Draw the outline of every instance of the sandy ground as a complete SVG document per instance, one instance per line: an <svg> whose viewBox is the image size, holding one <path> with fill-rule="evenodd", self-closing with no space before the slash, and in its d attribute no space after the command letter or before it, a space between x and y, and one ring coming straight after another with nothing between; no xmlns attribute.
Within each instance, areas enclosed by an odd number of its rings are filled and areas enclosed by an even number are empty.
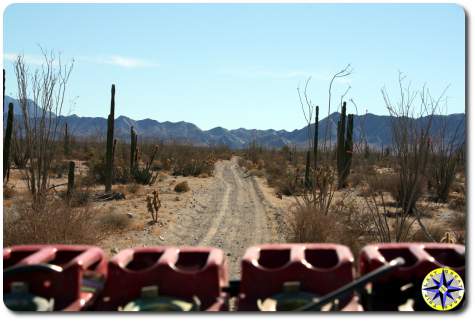
<svg viewBox="0 0 475 321"><path fill-rule="evenodd" d="M231 278L238 278L240 270L240 259L248 247L256 244L285 242L289 231L288 221L291 207L295 202L295 198L285 196L281 199L276 196L274 189L268 186L265 178L249 175L238 164L238 158L234 157L230 160L221 160L216 163L213 177L175 177L162 172L153 186L139 186L137 191L131 190L131 185L114 185L113 190L123 192L126 196L125 200L92 203L93 209L97 214L98 219L107 214L122 215L127 219L127 227L107 235L99 245L111 256L119 251L126 248L160 245L212 246L222 249L227 257ZM15 195L12 199L4 200L4 214L15 213L15 203L28 195L27 188L20 171L12 170L9 186L14 186ZM456 213L445 204L424 203L431 215L422 219L427 225L431 222L450 222ZM157 190L162 204L158 216L158 223L152 224L150 215L147 210L146 196ZM174 191L175 185L186 180L191 190L182 194ZM85 176L88 169L82 162L76 162L76 176ZM68 180L64 176L60 178L53 178L50 183L57 186L64 183ZM91 192L102 192L104 187L97 184ZM359 191L351 189L347 191L355 197ZM59 186L56 191L64 190L66 186Z"/></svg>
<svg viewBox="0 0 475 321"><path fill-rule="evenodd" d="M159 213L159 224L151 225L147 222L150 218L146 212L144 197L104 203L103 207L131 214L134 227L127 231L109 236L101 246L113 253L124 248L137 246L170 245L213 246L221 249L227 254L231 278L238 278L240 269L239 262L247 247L261 243L285 242L286 228L284 217L290 200L279 200L263 180L252 176L247 176L239 166L236 157L231 160L217 161L213 177L205 178L179 178L167 177L153 187L147 187L144 195L154 189L159 191L162 207ZM190 186L189 192L178 194L172 190L176 182L187 181Z"/></svg>

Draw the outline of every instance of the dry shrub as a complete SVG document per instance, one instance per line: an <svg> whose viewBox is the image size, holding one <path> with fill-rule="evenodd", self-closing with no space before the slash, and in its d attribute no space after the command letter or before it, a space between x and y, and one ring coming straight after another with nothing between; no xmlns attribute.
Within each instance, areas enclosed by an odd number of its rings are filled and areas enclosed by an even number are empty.
<svg viewBox="0 0 475 321"><path fill-rule="evenodd" d="M457 193L464 194L465 194L465 184L464 182L460 183L461 182L455 182L452 187L452 190Z"/></svg>
<svg viewBox="0 0 475 321"><path fill-rule="evenodd" d="M453 210L461 212L465 212L466 208L466 205L465 194L461 194L454 197L449 201L449 208Z"/></svg>
<svg viewBox="0 0 475 321"><path fill-rule="evenodd" d="M353 166L354 168L351 172L348 180L350 184L350 186L355 187L368 184L370 178L377 174L375 169L374 166L369 165L365 163L364 163L358 166ZM359 159L354 157L353 159Z"/></svg>
<svg viewBox="0 0 475 321"><path fill-rule="evenodd" d="M70 244L96 244L101 240L103 235L100 230L91 225L94 219L94 214L89 206L78 208L72 208L65 202L61 200L51 199L47 199L42 205L38 205L34 208L28 203L16 204L16 213L9 213L9 215L4 217L4 246L8 246L20 244L49 244L53 243Z"/></svg>
<svg viewBox="0 0 475 321"><path fill-rule="evenodd" d="M326 243L332 242L347 245L356 256L369 239L371 242L371 218L360 211L357 204L356 199L349 197L344 197L333 203L327 214L324 213L317 204L310 201L303 200L299 200L292 210L291 233L291 242Z"/></svg>
<svg viewBox="0 0 475 321"><path fill-rule="evenodd" d="M132 183L132 184L127 185L127 192L131 194L135 194L139 191L141 190L141 185L140 185L136 183Z"/></svg>
<svg viewBox="0 0 475 321"><path fill-rule="evenodd" d="M90 203L91 197L91 191L87 188L77 188L79 189L75 189L70 200L70 206L73 207L80 207L85 206Z"/></svg>
<svg viewBox="0 0 475 321"><path fill-rule="evenodd" d="M355 198L346 196L342 199L335 202L335 204L332 208L332 214L335 219L333 224L337 224L339 227L335 230L339 232L335 237L335 242L348 246L356 257L358 256L361 249L367 242L374 241L373 230L373 224L372 219L366 212L361 211Z"/></svg>
<svg viewBox="0 0 475 321"><path fill-rule="evenodd" d="M464 231L466 227L466 217L465 213L454 213L450 221L450 225L456 230L462 230Z"/></svg>
<svg viewBox="0 0 475 321"><path fill-rule="evenodd" d="M183 192L187 192L191 189L190 188L188 184L187 181L185 181L178 183L174 188L175 192L181 193Z"/></svg>
<svg viewBox="0 0 475 321"><path fill-rule="evenodd" d="M130 223L130 218L126 215L122 213L118 213L114 207L111 207L107 212L102 215L97 219L97 223L102 230L111 232L123 230L129 227Z"/></svg>
<svg viewBox="0 0 475 321"><path fill-rule="evenodd" d="M436 240L439 241L443 238L446 232L448 232L448 228L446 224L442 224L437 222L431 222L424 226L425 227L430 235ZM427 238L425 234L421 228L418 228L414 233L412 236L412 241L415 242L430 242L431 240Z"/></svg>
<svg viewBox="0 0 475 321"><path fill-rule="evenodd" d="M11 199L15 194L15 190L13 185L11 186L4 184L3 187L3 196L4 200L7 199Z"/></svg>
<svg viewBox="0 0 475 321"><path fill-rule="evenodd" d="M54 177L58 178L62 178L64 175L64 174L68 172L69 166L69 161L62 161L56 160L51 163L50 172Z"/></svg>
<svg viewBox="0 0 475 321"><path fill-rule="evenodd" d="M265 172L263 170L255 169L250 169L252 170L248 170L250 171L248 172L250 176L263 177L265 177Z"/></svg>
<svg viewBox="0 0 475 321"><path fill-rule="evenodd" d="M335 220L333 216L322 214L316 206L310 202L298 202L292 209L291 235L291 242L304 243L319 243L332 242L332 237L340 232L335 231L336 226L334 223Z"/></svg>
<svg viewBox="0 0 475 321"><path fill-rule="evenodd" d="M420 199L424 192L424 188L426 185L423 179L421 178L414 183L410 189L402 185L402 180L398 174L390 174L392 175L387 175L386 182L383 184L394 199L399 207L404 211L411 215L414 208L415 210L417 201Z"/></svg>

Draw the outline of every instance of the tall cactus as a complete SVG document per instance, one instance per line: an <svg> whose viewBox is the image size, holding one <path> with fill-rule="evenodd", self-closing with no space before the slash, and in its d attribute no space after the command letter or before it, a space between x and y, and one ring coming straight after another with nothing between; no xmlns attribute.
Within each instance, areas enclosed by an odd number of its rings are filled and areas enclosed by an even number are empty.
<svg viewBox="0 0 475 321"><path fill-rule="evenodd" d="M70 161L69 164L68 174L67 191L67 196L69 199L72 195L74 190L75 172L74 174L75 169L75 165L74 161Z"/></svg>
<svg viewBox="0 0 475 321"><path fill-rule="evenodd" d="M131 126L130 136L131 141L130 150L130 173L132 176L134 170L137 166L137 158L138 154L137 147L137 136L136 131L135 131L133 126Z"/></svg>
<svg viewBox="0 0 475 321"><path fill-rule="evenodd" d="M319 118L319 106L316 106L315 122L314 131L314 140L313 161L314 161L313 168L315 170L317 169L318 155L318 142Z"/></svg>
<svg viewBox="0 0 475 321"><path fill-rule="evenodd" d="M310 156L311 158L310 150L307 150L306 155L306 160L305 175L304 184L306 189L308 189L311 187L310 170Z"/></svg>
<svg viewBox="0 0 475 321"><path fill-rule="evenodd" d="M6 76L5 69L3 69L3 106L2 108L4 114L5 104L5 92Z"/></svg>
<svg viewBox="0 0 475 321"><path fill-rule="evenodd" d="M8 109L7 124L7 125L5 133L3 155L3 179L4 181L6 176L7 178L7 172L9 171L10 161L10 150L12 137L13 125L14 116L13 111L13 103L9 103Z"/></svg>
<svg viewBox="0 0 475 321"><path fill-rule="evenodd" d="M343 102L342 110L340 115L340 119L337 126L337 161L338 183L338 189L342 188L346 185L346 181L350 171L352 159L353 143L353 120L354 118L352 114L346 116L346 102Z"/></svg>
<svg viewBox="0 0 475 321"><path fill-rule="evenodd" d="M70 154L70 138L68 129L68 125L69 124L65 123L64 136L64 144L63 148L64 150L64 154L65 156L69 156Z"/></svg>
<svg viewBox="0 0 475 321"><path fill-rule="evenodd" d="M105 192L108 193L112 192L113 166L114 130L114 124L115 102L115 85L113 84L111 88L111 100L110 113L108 117L107 124L107 137L106 150L105 187Z"/></svg>

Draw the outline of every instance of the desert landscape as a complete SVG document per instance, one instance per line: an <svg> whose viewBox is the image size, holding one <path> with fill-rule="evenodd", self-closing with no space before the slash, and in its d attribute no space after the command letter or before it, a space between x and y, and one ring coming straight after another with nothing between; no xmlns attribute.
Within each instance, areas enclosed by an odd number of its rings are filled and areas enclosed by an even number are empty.
<svg viewBox="0 0 475 321"><path fill-rule="evenodd" d="M126 248L160 245L210 246L222 249L228 255L231 277L239 278L240 259L247 248L256 244L318 242L346 244L357 255L365 244L388 241L465 243L465 196L464 129L447 130L447 118L430 114L425 117L437 119L433 128L426 128L427 135L412 123L404 123L405 127L393 121L394 133L401 129L407 136L397 151L387 145L379 150L365 145L363 129L359 128L360 137L350 147L350 163L340 168L339 140L330 150L320 142L313 148L316 137L314 123L308 125L311 147L307 150L285 145L280 148L267 148L254 141L245 149L232 150L227 147L196 147L190 144L137 142L137 133L130 127L130 142L114 140L112 151L113 167L106 167L107 144L94 140L76 138L68 132L68 126L63 119L52 119L43 109L42 117L60 128L55 139L49 141L57 148L34 151L49 162L45 173L30 166L32 160L25 139L38 139L44 129L37 127L30 137L13 136L11 165L7 169L4 187L4 245L36 243L92 244L101 246L113 255ZM33 177L47 183L35 191ZM109 169L111 177L109 191L103 192ZM347 118L345 102L341 114L338 125ZM16 118L17 132L21 132L21 118ZM343 138L337 131L337 139L351 137L347 130ZM19 106L28 114L29 103ZM311 117L317 112L309 105ZM404 180L411 180L412 185L404 185ZM442 148L439 153L432 148ZM410 172L403 176L401 170Z"/></svg>
<svg viewBox="0 0 475 321"><path fill-rule="evenodd" d="M244 311L313 310L373 311L453 309L463 300L467 230L467 125L465 93L465 12L457 5L420 5L320 4L225 5L119 4L109 5L21 4L9 6L4 16L3 123L3 199L4 294L13 310L111 311L168 310ZM42 299L44 306L26 306L23 297L32 293ZM447 270L453 278L445 284ZM46 25L40 34L38 24Z"/></svg>

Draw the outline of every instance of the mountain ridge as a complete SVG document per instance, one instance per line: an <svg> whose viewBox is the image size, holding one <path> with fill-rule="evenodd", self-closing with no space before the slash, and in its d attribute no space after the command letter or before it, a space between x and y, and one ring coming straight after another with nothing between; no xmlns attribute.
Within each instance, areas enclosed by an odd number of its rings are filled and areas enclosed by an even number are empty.
<svg viewBox="0 0 475 321"><path fill-rule="evenodd" d="M241 149L246 147L253 141L260 145L270 148L279 148L285 145L294 145L298 148L307 146L308 127L304 126L300 129L295 129L291 131L268 129L246 129L242 127L235 129L228 129L218 126L207 130L203 130L193 123L182 121L177 122L165 121L161 122L148 118L140 120L135 120L121 114L115 120L115 136L121 140L129 140L131 125L135 129L141 140L159 139L168 142L172 141L202 146L212 146L225 145L232 149ZM368 144L375 148L385 147L392 144L391 124L391 116L368 113L367 115L354 115L354 141L359 142L364 131ZM67 122L71 134L78 138L97 137L105 137L106 133L107 120L103 117L84 117L75 114L67 116L58 116L61 123ZM465 113L445 115L435 115L434 120L434 130L441 127L443 121L447 121L449 132L454 131L458 124L463 124L462 129L465 133ZM319 132L320 142L324 139L326 127L329 126L329 137L333 143L336 139L337 122L339 115L337 111L319 121ZM18 105L18 101L5 95L5 105L13 101L15 117L20 117L22 113ZM314 125L313 122L310 127L310 137L313 137ZM425 118L418 118L416 122L423 123ZM30 102L32 110L39 107ZM4 105L4 112L8 109Z"/></svg>

